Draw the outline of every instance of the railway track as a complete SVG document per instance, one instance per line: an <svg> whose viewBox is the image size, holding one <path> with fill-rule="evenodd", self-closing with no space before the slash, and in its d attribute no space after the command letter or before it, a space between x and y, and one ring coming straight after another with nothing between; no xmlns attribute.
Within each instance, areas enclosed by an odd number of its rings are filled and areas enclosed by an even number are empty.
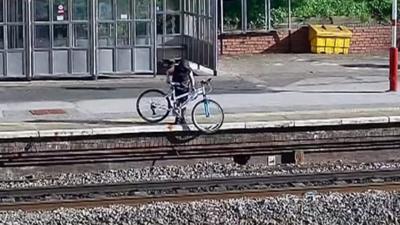
<svg viewBox="0 0 400 225"><path fill-rule="evenodd" d="M217 144L206 144L186 146L170 146L154 147L150 146L137 148L124 148L114 147L111 149L104 148L84 149L71 149L52 151L41 150L39 151L33 150L20 152L0 153L0 167L46 166L80 164L122 162L137 162L163 160L188 159L211 158L228 157L244 155L255 156L273 154L293 153L294 151L315 152L372 151L395 150L400 149L400 140L387 138L383 140L376 140L364 141L358 140L338 142L338 140L324 140L324 142L306 141L301 141L295 144L288 144L282 143L271 145L269 143Z"/></svg>
<svg viewBox="0 0 400 225"><path fill-rule="evenodd" d="M193 159L259 156L272 155L280 155L285 159L285 163L293 163L308 157L301 157L307 154L311 157L324 157L331 153L338 153L334 160L330 154L328 161L341 160L341 153L357 154L370 153L374 159L373 153L380 156L380 161L399 159L400 135L399 123L388 124L351 125L292 128L281 127L260 129L221 131L213 135L202 135L196 132L184 132L140 134L106 135L63 137L47 138L43 137L14 139L0 141L0 169L17 168L32 166L52 166L82 164L100 164L130 162L151 162L165 160L189 160ZM300 159L294 156L299 153Z"/></svg>
<svg viewBox="0 0 400 225"><path fill-rule="evenodd" d="M80 186L42 187L19 189L0 190L0 210L47 210L62 207L72 207L76 208L106 206L113 204L142 204L157 201L188 201L208 199L218 199L248 197L259 197L274 196L284 194L293 194L298 195L308 193L312 191L325 192L357 192L371 189L388 190L400 190L400 170L381 170L379 171L367 171L297 175L254 177L237 177L197 180L168 181L113 184L88 185Z"/></svg>

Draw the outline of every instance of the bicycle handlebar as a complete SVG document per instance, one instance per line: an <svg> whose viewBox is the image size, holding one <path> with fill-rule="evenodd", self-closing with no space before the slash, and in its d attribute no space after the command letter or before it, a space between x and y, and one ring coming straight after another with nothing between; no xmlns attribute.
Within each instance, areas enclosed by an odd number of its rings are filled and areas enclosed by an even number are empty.
<svg viewBox="0 0 400 225"><path fill-rule="evenodd" d="M203 88L206 93L211 93L213 89L211 84L212 78L208 78L210 79L200 81L201 87L202 88L195 88L195 87L192 89L200 94L203 92ZM177 87L181 86L181 83L174 82L170 81L168 82L167 80L167 83L172 87L170 88ZM208 90L206 90L206 87L208 87Z"/></svg>
<svg viewBox="0 0 400 225"><path fill-rule="evenodd" d="M212 78L210 78L206 80L203 80L200 82L202 87L206 93L211 93L213 89L211 83ZM208 90L206 90L206 87L208 87Z"/></svg>
<svg viewBox="0 0 400 225"><path fill-rule="evenodd" d="M206 80L202 80L201 83L203 85L210 84L212 79L213 78L210 78Z"/></svg>

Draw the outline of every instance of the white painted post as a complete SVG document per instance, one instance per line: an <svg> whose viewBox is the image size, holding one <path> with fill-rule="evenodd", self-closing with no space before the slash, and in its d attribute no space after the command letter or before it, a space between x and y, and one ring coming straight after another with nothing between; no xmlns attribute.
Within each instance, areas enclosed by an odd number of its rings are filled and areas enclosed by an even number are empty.
<svg viewBox="0 0 400 225"><path fill-rule="evenodd" d="M392 46L393 48L397 48L397 19L398 15L397 8L397 0L393 0L392 11Z"/></svg>

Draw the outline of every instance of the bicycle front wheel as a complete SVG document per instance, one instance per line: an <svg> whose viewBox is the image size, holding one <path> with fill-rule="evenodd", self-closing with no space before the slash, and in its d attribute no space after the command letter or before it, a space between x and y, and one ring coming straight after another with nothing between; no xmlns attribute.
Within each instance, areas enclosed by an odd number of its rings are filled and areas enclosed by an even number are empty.
<svg viewBox="0 0 400 225"><path fill-rule="evenodd" d="M224 121L224 113L222 108L216 101L209 99L203 99L203 100L199 102L193 107L192 114L192 118L193 122L197 129L198 129L203 132L208 133L213 133L219 130L219 129L222 125Z"/></svg>
<svg viewBox="0 0 400 225"><path fill-rule="evenodd" d="M170 105L166 95L163 91L155 89L151 89L144 92L138 97L136 104L137 111L140 117L146 121L150 123L156 123L161 121L165 119L168 115L170 111Z"/></svg>

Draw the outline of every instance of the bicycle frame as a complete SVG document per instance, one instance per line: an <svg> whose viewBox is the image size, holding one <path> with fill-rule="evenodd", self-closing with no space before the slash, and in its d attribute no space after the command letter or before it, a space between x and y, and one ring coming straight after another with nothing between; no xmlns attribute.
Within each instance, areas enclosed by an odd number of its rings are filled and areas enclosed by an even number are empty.
<svg viewBox="0 0 400 225"><path fill-rule="evenodd" d="M202 95L204 99L208 99L205 87L205 83L202 83L202 87L198 88L191 92L190 91L181 95L177 96L176 96L175 92L176 94L175 87L178 85L172 84L170 86L170 91L167 97L168 102L169 100L170 108L171 106L170 111L174 112L177 116L182 117L175 111L177 110L181 110L185 108L190 102L194 101L199 97L197 96ZM176 102L180 99L184 98L188 97L186 101L177 106ZM206 113L207 117L209 116L208 107L207 105L206 109Z"/></svg>

